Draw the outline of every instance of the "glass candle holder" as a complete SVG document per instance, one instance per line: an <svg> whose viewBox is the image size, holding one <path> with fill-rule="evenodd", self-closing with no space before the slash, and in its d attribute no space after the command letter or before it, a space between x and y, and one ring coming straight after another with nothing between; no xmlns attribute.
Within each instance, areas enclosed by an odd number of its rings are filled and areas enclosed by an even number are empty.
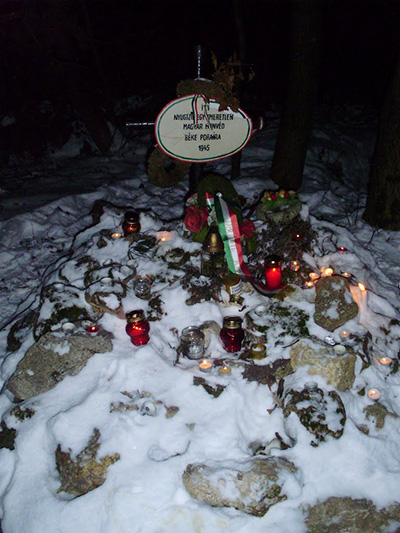
<svg viewBox="0 0 400 533"><path fill-rule="evenodd" d="M282 263L280 257L273 255L267 258L265 262L265 279L267 288L271 291L276 291L280 289L282 285L281 284L282 278L281 267Z"/></svg>
<svg viewBox="0 0 400 533"><path fill-rule="evenodd" d="M201 274L208 277L217 277L222 278L226 270L226 264L225 257L223 252L207 252L206 250L202 250L201 257Z"/></svg>
<svg viewBox="0 0 400 533"><path fill-rule="evenodd" d="M141 226L140 222L139 213L133 211L129 211L125 213L124 219L122 225L122 229L125 237L131 234L140 232Z"/></svg>
<svg viewBox="0 0 400 533"><path fill-rule="evenodd" d="M205 349L205 337L203 332L196 326L190 326L183 329L181 334L180 341L180 347L183 355L193 360L200 359L203 357Z"/></svg>
<svg viewBox="0 0 400 533"><path fill-rule="evenodd" d="M225 278L225 288L228 294L232 296L233 295L240 295L242 292L242 281L239 275L234 273L229 273Z"/></svg>
<svg viewBox="0 0 400 533"><path fill-rule="evenodd" d="M235 316L228 316L223 319L223 326L220 332L220 338L225 350L231 353L240 351L242 342L244 338L244 331L242 327L242 318Z"/></svg>
<svg viewBox="0 0 400 533"><path fill-rule="evenodd" d="M205 238L202 249L201 260L201 273L206 276L211 277L223 277L226 271L226 264L224 252L224 245L218 229L216 226L211 226Z"/></svg>
<svg viewBox="0 0 400 533"><path fill-rule="evenodd" d="M148 321L146 320L145 315L142 309L132 311L126 315L127 320L126 331L130 338L132 343L136 346L140 346L148 343L149 339L149 334L150 326Z"/></svg>
<svg viewBox="0 0 400 533"><path fill-rule="evenodd" d="M265 358L266 356L266 347L264 344L260 343L252 343L250 347L250 352L252 359L260 360Z"/></svg>
<svg viewBox="0 0 400 533"><path fill-rule="evenodd" d="M149 280L145 278L139 278L135 280L134 287L135 294L138 298L145 299L149 299L150 295L150 290L151 286Z"/></svg>
<svg viewBox="0 0 400 533"><path fill-rule="evenodd" d="M86 326L85 330L88 335L92 337L97 336L100 330L100 328L96 325L89 325L87 326Z"/></svg>

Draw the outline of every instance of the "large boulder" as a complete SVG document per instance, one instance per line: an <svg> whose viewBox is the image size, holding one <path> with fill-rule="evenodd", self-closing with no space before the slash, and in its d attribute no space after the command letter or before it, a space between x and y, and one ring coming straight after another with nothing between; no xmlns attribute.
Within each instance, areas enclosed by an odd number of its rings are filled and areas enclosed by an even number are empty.
<svg viewBox="0 0 400 533"><path fill-rule="evenodd" d="M44 335L28 350L23 358L19 363L16 370L9 380L7 388L19 400L24 400L45 392L51 389L66 376L73 376L78 374L86 364L89 358L96 353L105 353L112 350L111 334L101 330L95 338L84 333L80 333L69 335L64 335L60 333L48 333Z"/></svg>
<svg viewBox="0 0 400 533"><path fill-rule="evenodd" d="M332 347L328 346L314 346L304 341L300 341L291 348L290 353L291 365L294 370L302 366L309 365L308 373L312 375L318 374L326 379L328 385L332 386L339 391L343 391L351 388L354 382L355 376L355 368L356 356L353 352L347 351L343 354L337 355Z"/></svg>
<svg viewBox="0 0 400 533"><path fill-rule="evenodd" d="M321 278L316 285L315 313L314 318L315 323L329 331L333 331L344 324L348 321L356 317L358 313L358 307L351 294L348 282L344 277L334 275Z"/></svg>
<svg viewBox="0 0 400 533"><path fill-rule="evenodd" d="M204 464L189 464L183 475L183 481L186 489L193 498L215 507L231 507L255 516L264 516L271 506L287 498L284 486L289 477L293 479L298 483L296 476L297 469L294 464L284 458L276 457L268 457L248 461L239 466L223 463L211 466Z"/></svg>

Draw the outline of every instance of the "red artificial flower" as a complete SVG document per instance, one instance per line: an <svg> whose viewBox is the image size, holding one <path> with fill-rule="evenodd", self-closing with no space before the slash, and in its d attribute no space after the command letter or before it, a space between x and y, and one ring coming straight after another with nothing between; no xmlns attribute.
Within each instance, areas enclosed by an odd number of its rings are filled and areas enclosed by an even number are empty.
<svg viewBox="0 0 400 533"><path fill-rule="evenodd" d="M270 194L271 201L272 199L273 201L276 200L276 194L272 192Z"/></svg>
<svg viewBox="0 0 400 533"><path fill-rule="evenodd" d="M284 197L286 198L290 198L288 197L290 196L288 191L285 191L284 193Z"/></svg>
<svg viewBox="0 0 400 533"><path fill-rule="evenodd" d="M202 229L204 225L207 221L208 215L208 210L205 208L198 208L195 206L191 206L186 209L185 219L184 217L184 223L186 227L190 232L194 233L198 233Z"/></svg>
<svg viewBox="0 0 400 533"><path fill-rule="evenodd" d="M240 233L246 238L250 238L254 236L255 228L254 224L251 220L247 219L246 218L239 226Z"/></svg>

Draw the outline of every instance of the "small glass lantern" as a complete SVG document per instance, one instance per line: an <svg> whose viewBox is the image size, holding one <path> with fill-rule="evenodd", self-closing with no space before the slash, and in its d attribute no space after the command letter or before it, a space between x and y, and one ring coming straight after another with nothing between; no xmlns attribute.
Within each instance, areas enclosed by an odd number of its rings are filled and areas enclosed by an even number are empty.
<svg viewBox="0 0 400 533"><path fill-rule="evenodd" d="M201 259L201 273L206 276L211 277L223 277L226 270L226 263L224 253L224 245L218 229L216 226L211 226L204 241Z"/></svg>
<svg viewBox="0 0 400 533"><path fill-rule="evenodd" d="M193 360L200 359L203 357L205 349L205 337L203 332L196 326L190 326L183 329L181 334L180 341L180 347L183 355Z"/></svg>
<svg viewBox="0 0 400 533"><path fill-rule="evenodd" d="M144 278L139 278L135 280L134 284L134 288L135 294L138 298L143 299L149 299L151 294L150 289L151 289L151 285L148 279Z"/></svg>
<svg viewBox="0 0 400 533"><path fill-rule="evenodd" d="M265 263L265 276L266 284L267 288L271 291L278 291L282 286L281 282L282 278L281 268L282 264L281 258L275 255L270 255L272 256L267 257Z"/></svg>
<svg viewBox="0 0 400 533"><path fill-rule="evenodd" d="M242 327L242 318L237 316L228 316L223 319L223 326L220 332L220 338L226 351L232 353L240 351L242 342L244 338L244 331Z"/></svg>
<svg viewBox="0 0 400 533"><path fill-rule="evenodd" d="M132 343L137 346L140 346L148 343L149 339L149 334L150 326L148 321L146 320L145 315L142 309L132 311L126 315L127 321L126 329L126 333L130 336Z"/></svg>
<svg viewBox="0 0 400 533"><path fill-rule="evenodd" d="M137 233L140 232L141 226L139 218L139 213L138 213L134 211L129 211L125 213L125 216L122 225L123 232L125 237L133 233Z"/></svg>

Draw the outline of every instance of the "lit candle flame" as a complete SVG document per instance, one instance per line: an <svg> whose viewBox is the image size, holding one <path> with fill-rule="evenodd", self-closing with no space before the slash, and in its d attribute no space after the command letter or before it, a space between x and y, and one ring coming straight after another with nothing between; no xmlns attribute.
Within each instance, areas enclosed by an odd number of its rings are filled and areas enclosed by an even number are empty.
<svg viewBox="0 0 400 533"><path fill-rule="evenodd" d="M358 287L362 292L366 291L366 288L364 284L360 282L358 283Z"/></svg>
<svg viewBox="0 0 400 533"><path fill-rule="evenodd" d="M373 388L368 391L368 396L370 399L377 400L380 398L381 394L379 390L374 388Z"/></svg>

